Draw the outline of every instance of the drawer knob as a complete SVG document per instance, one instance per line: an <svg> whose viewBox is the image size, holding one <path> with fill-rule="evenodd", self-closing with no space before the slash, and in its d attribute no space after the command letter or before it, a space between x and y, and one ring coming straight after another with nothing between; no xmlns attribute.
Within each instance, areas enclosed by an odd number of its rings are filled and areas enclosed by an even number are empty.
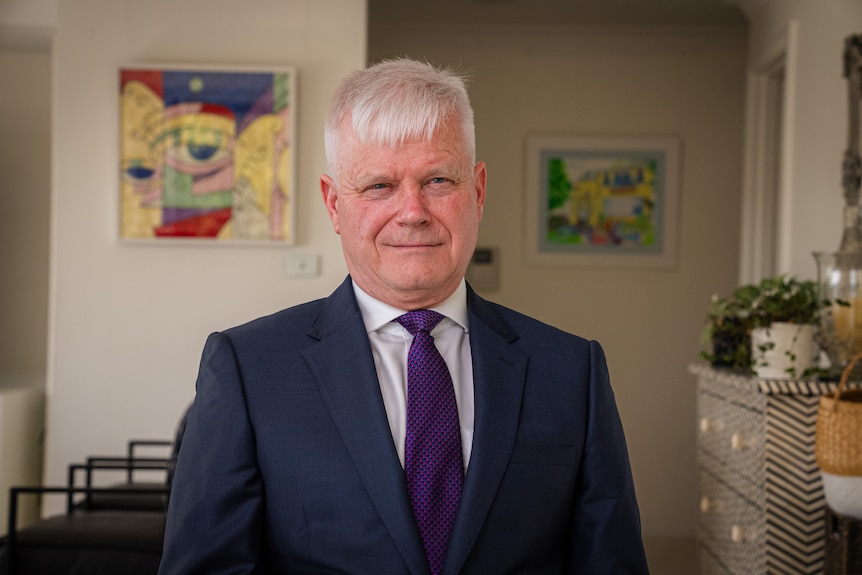
<svg viewBox="0 0 862 575"><path fill-rule="evenodd" d="M713 507L713 504L709 497L703 496L700 501L700 511L703 513L707 513L711 511Z"/></svg>
<svg viewBox="0 0 862 575"><path fill-rule="evenodd" d="M731 540L735 543L743 543L746 539L746 532L744 528L738 525L733 525L731 529Z"/></svg>
<svg viewBox="0 0 862 575"><path fill-rule="evenodd" d="M731 437L731 448L734 450L739 450L743 448L746 444L746 442L742 435L738 433L734 433Z"/></svg>
<svg viewBox="0 0 862 575"><path fill-rule="evenodd" d="M700 421L700 431L705 433L712 429L714 426L713 422L707 417L703 417Z"/></svg>

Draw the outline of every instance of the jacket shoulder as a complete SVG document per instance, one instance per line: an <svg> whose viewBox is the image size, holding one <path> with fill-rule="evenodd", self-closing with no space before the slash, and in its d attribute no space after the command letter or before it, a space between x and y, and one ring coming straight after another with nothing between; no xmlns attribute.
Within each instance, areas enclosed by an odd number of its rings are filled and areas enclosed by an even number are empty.
<svg viewBox="0 0 862 575"><path fill-rule="evenodd" d="M285 342L295 338L304 338L313 322L318 315L325 300L321 299L296 305L224 330L220 333L235 344L252 341L256 342L275 341Z"/></svg>
<svg viewBox="0 0 862 575"><path fill-rule="evenodd" d="M471 311L479 318L511 342L517 341L522 345L526 342L534 341L557 342L562 345L569 346L573 345L584 346L589 344L589 340L585 338L563 330L557 327L500 304L486 300L472 293L470 303Z"/></svg>
<svg viewBox="0 0 862 575"><path fill-rule="evenodd" d="M359 313L349 276L334 292L327 297L299 304L226 330L222 333L233 341L267 341L293 344L302 341L317 341L336 331L346 324L355 320Z"/></svg>

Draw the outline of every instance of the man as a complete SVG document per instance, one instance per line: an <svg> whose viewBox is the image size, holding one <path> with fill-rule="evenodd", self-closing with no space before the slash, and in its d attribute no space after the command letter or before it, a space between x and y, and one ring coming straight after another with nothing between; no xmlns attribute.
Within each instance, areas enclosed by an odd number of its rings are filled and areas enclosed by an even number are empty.
<svg viewBox="0 0 862 575"><path fill-rule="evenodd" d="M473 115L462 79L414 60L394 60L352 74L339 88L327 119L325 142L330 174L321 176L322 197L342 246L350 276L332 295L209 337L203 354L197 388L176 470L161 570L162 575L232 573L502 574L510 573L647 574L626 447L601 347L479 298L464 282L485 202L486 167L475 161Z"/></svg>

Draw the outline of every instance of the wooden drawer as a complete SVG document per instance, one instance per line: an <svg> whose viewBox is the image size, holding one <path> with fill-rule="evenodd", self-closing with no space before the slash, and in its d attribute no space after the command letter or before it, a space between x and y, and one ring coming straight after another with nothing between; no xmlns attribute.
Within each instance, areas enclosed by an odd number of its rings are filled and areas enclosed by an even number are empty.
<svg viewBox="0 0 862 575"><path fill-rule="evenodd" d="M814 457L815 419L820 396L831 384L810 380L767 380L699 365L690 370L698 376L698 425L697 436L701 491L705 511L699 516L698 527L700 569L707 574L726 572L730 575L786 575L800 573L822 575L825 531L822 527L823 497Z"/></svg>
<svg viewBox="0 0 862 575"><path fill-rule="evenodd" d="M764 415L766 407L766 397L760 392L756 386L751 385L749 381L739 382L723 381L710 378L701 378L699 381L699 389L710 394L726 399L729 402L735 403L749 408Z"/></svg>
<svg viewBox="0 0 862 575"><path fill-rule="evenodd" d="M698 575L732 575L724 566L715 555L715 553L706 542L700 542L698 552Z"/></svg>
<svg viewBox="0 0 862 575"><path fill-rule="evenodd" d="M701 495L699 529L703 544L712 549L717 556L722 558L722 562L732 575L761 575L766 572L766 526L763 509L750 501L711 474L708 470L702 468L700 474Z"/></svg>
<svg viewBox="0 0 862 575"><path fill-rule="evenodd" d="M762 485L765 477L764 461L766 437L765 421L762 415L750 408L707 392L702 392L699 401L699 444L701 453L711 458L721 467L726 467L729 472L743 476L751 483L758 486Z"/></svg>

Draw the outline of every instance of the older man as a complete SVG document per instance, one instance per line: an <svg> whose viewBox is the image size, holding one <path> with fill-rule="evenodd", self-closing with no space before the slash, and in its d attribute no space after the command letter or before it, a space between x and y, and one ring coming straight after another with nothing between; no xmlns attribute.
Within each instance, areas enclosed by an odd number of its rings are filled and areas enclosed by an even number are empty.
<svg viewBox="0 0 862 575"><path fill-rule="evenodd" d="M411 59L384 62L348 76L335 95L324 132L329 173L320 177L323 199L341 244L350 275L332 295L210 336L204 349L194 403L177 465L161 569L162 575L232 573L504 574L508 573L647 574L639 518L624 437L600 346L479 298L464 281L486 199L486 167L475 159L473 114L462 78Z"/></svg>

